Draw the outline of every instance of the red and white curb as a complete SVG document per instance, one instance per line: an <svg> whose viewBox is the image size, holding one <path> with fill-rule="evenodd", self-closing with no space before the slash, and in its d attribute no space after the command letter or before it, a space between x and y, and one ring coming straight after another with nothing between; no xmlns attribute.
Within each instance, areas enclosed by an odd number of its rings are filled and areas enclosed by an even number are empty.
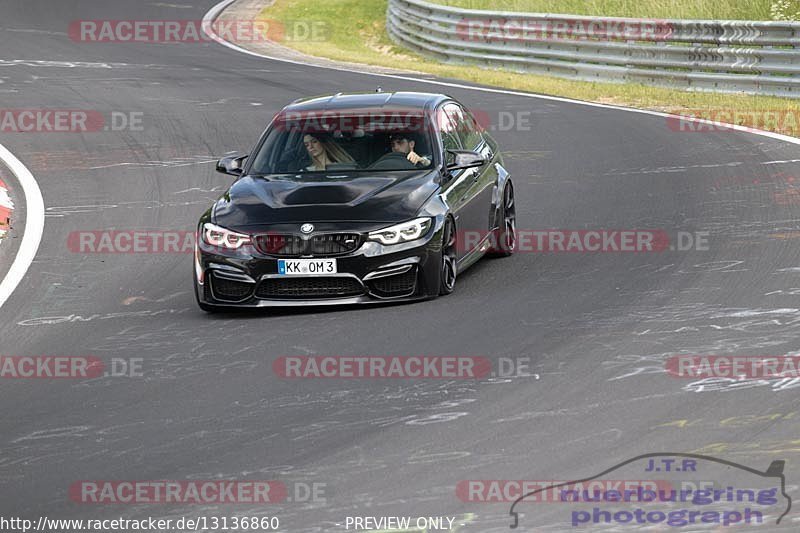
<svg viewBox="0 0 800 533"><path fill-rule="evenodd" d="M11 217L14 207L13 203L8 194L8 187L0 178L0 242L6 234L10 226Z"/></svg>
<svg viewBox="0 0 800 533"><path fill-rule="evenodd" d="M0 308L5 304L24 277L37 254L43 234L45 221L45 214L44 201L39 186L31 172L4 146L0 143L0 159L15 177L22 190L20 196L24 196L25 206L25 217L24 232L16 255L4 278L0 282ZM2 184L4 193L0 193L0 217L4 210L4 201L8 196L6 184Z"/></svg>

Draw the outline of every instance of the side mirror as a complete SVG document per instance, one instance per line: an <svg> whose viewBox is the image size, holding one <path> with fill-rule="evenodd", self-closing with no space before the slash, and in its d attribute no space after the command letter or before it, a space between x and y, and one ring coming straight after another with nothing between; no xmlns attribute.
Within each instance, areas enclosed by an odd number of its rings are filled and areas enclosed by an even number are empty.
<svg viewBox="0 0 800 533"><path fill-rule="evenodd" d="M250 156L233 155L223 158L218 161L216 165L216 171L222 173L235 176L241 176L243 172L244 161Z"/></svg>
<svg viewBox="0 0 800 533"><path fill-rule="evenodd" d="M484 156L476 152L459 150L447 150L448 153L453 156L452 162L447 164L447 170L458 170L479 167L487 163Z"/></svg>

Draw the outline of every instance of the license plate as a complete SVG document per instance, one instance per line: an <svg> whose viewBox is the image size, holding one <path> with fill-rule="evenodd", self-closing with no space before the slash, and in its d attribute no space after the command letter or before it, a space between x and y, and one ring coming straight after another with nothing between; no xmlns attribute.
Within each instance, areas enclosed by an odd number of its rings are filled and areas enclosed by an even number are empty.
<svg viewBox="0 0 800 533"><path fill-rule="evenodd" d="M295 260L278 260L278 274L287 276L298 275L333 274L337 273L337 259L299 259Z"/></svg>

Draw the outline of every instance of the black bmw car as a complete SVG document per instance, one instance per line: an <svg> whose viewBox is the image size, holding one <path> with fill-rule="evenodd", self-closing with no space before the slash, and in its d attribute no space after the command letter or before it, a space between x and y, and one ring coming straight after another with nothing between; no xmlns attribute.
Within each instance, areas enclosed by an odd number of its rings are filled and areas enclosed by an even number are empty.
<svg viewBox="0 0 800 533"><path fill-rule="evenodd" d="M197 230L194 272L195 291L200 308L210 312L221 308L374 303L423 299L452 293L458 274L486 254L505 256L512 254L516 243L514 190L497 145L465 107L446 95L407 92L343 94L298 100L276 115L250 154L227 157L218 162L217 170L238 178L202 217Z"/></svg>

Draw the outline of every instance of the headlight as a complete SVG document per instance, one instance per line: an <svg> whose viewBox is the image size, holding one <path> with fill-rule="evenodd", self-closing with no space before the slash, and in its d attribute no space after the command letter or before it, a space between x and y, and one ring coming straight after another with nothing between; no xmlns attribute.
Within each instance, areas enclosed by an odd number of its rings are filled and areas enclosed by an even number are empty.
<svg viewBox="0 0 800 533"><path fill-rule="evenodd" d="M205 243L212 246L233 250L236 250L245 245L251 244L251 238L247 235L237 233L210 223L204 223L202 231L202 238Z"/></svg>
<svg viewBox="0 0 800 533"><path fill-rule="evenodd" d="M385 245L392 245L412 241L418 239L426 234L431 226L432 218L420 218L411 221L399 224L377 231L369 233L369 240L377 241Z"/></svg>

